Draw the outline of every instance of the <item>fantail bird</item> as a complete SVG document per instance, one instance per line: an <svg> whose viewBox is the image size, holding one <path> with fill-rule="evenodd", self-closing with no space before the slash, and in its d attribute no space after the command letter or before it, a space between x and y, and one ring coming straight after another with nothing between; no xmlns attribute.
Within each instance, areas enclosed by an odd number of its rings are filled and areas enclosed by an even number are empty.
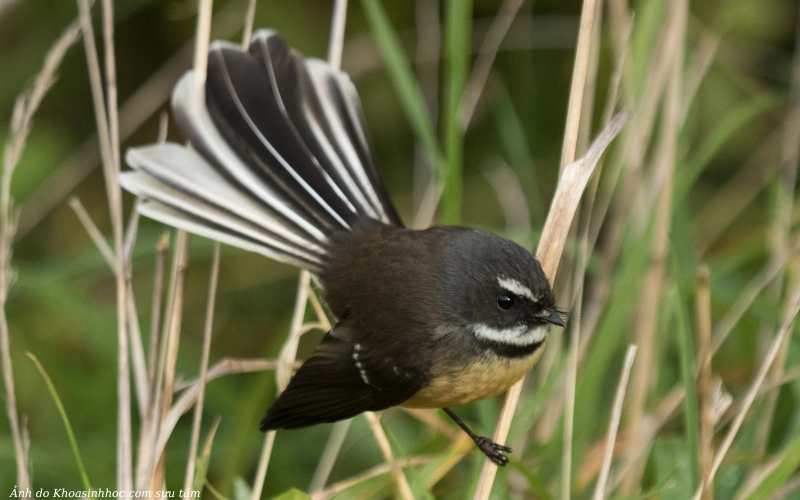
<svg viewBox="0 0 800 500"><path fill-rule="evenodd" d="M134 170L121 174L121 185L145 200L138 211L152 219L312 271L318 276L327 304L338 321L269 409L260 430L301 427L345 419L366 411L377 411L393 406L443 408L495 464L506 465L508 448L476 435L448 408L499 395L520 379L540 358L550 325L565 325L539 261L522 247L498 236L463 227L434 227L420 231L405 229L380 179L357 93L350 79L321 60L303 58L273 31L258 31L246 51L230 42L215 42L210 49L205 87L196 85L193 71L186 72L171 95L174 116L193 148L172 143L156 144L128 150L126 161Z"/></svg>

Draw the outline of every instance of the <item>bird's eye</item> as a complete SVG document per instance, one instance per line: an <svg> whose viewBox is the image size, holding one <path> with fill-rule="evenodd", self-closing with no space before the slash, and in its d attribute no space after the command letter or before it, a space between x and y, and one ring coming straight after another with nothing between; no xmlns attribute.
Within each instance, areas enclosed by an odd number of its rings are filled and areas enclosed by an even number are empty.
<svg viewBox="0 0 800 500"><path fill-rule="evenodd" d="M499 308L506 310L510 309L514 305L514 301L512 297L508 295L500 295L497 300Z"/></svg>

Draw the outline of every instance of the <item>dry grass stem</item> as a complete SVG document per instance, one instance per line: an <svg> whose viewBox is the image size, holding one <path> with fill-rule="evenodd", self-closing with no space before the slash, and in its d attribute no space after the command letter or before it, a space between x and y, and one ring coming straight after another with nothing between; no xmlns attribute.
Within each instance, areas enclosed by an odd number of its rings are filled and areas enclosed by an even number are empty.
<svg viewBox="0 0 800 500"><path fill-rule="evenodd" d="M791 233L797 178L798 161L800 157L800 51L800 39L796 39L792 70L792 84L789 103L783 123L783 136L779 169L772 210L772 220L768 235L769 246L772 260L781 260L787 248ZM765 453L773 428L773 423L778 401L778 391L768 393L763 405L755 440L754 452ZM768 375L769 381L782 379L788 355L790 339L786 338ZM796 279L798 274L784 272L771 284L769 291L776 300L780 300L784 285L792 289L796 283L785 283L787 273ZM766 344L775 322L773 319L765 319L761 331L762 344ZM797 18L795 27L796 33L800 35L800 18Z"/></svg>
<svg viewBox="0 0 800 500"><path fill-rule="evenodd" d="M594 112L595 97L596 93L600 50L601 44L603 0L595 0L594 12L589 44L590 49L587 56L586 73L584 79L580 118L578 122L578 133L576 141L575 155L583 154L588 146L591 136ZM578 226L573 226L573 231L577 230ZM603 123L607 122L610 116Z"/></svg>
<svg viewBox="0 0 800 500"><path fill-rule="evenodd" d="M706 253L708 249L750 205L773 177L779 166L776 154L780 147L783 133L781 129L776 129L766 137L745 162L722 186L718 187L705 203L696 213L692 224L695 229L696 246L700 254Z"/></svg>
<svg viewBox="0 0 800 500"><path fill-rule="evenodd" d="M432 224L438 204L443 192L443 187L441 183L431 180L423 194L417 210L416 214L412 223L412 228L419 229L424 229L428 227Z"/></svg>
<svg viewBox="0 0 800 500"><path fill-rule="evenodd" d="M127 312L129 339L131 350L132 372L133 372L137 401L137 405L140 417L144 418L146 414L150 399L150 388L142 338L142 334L139 322L132 283L128 279L126 296L127 300Z"/></svg>
<svg viewBox="0 0 800 500"><path fill-rule="evenodd" d="M304 270L300 274L298 282L297 293L289 334L281 349L279 356L280 363L275 373L277 389L278 393L282 392L288 385L293 373L292 364L296 358L297 351L299 344L299 339L304 331L303 326L303 322L309 295L310 273Z"/></svg>
<svg viewBox="0 0 800 500"><path fill-rule="evenodd" d="M344 492L348 489L356 485L365 481L391 472L391 467L387 464L380 464L356 476L341 481L323 490L313 493L310 495L313 500L329 500ZM411 467L424 465L432 460L430 457L411 457L411 458L400 460L397 463L402 467Z"/></svg>
<svg viewBox="0 0 800 500"><path fill-rule="evenodd" d="M564 433L564 438L562 458L561 485L561 498L567 500L571 498L573 447L575 403L579 357L580 335L580 325L574 322L569 330L571 334L565 384L566 394L564 398L564 421L563 425ZM580 312L580 303L577 312Z"/></svg>
<svg viewBox="0 0 800 500"><path fill-rule="evenodd" d="M458 112L460 124L463 130L467 129L487 81L500 46L515 18L525 0L505 0L494 18L479 50L478 55L466 85Z"/></svg>
<svg viewBox="0 0 800 500"><path fill-rule="evenodd" d="M151 390L151 396L155 388L156 370L160 328L162 317L162 308L164 296L164 282L167 253L169 246L169 240L170 232L165 230L155 248L156 252L153 286L151 313L150 335L148 357L148 374L149 386Z"/></svg>
<svg viewBox="0 0 800 500"><path fill-rule="evenodd" d="M156 379L156 395L153 400L157 407L152 415L159 420L156 429L153 451L164 448L169 434L164 434L171 405L179 344L186 277L189 263L189 253L190 235L184 231L176 230L175 251L173 257L165 320ZM161 487L164 480L164 458L163 453L154 453L152 457L154 462L150 464L150 490L154 491Z"/></svg>
<svg viewBox="0 0 800 500"><path fill-rule="evenodd" d="M415 53L414 58L417 76L433 126L437 126L439 114L439 93L440 81L439 74L440 70L439 63L441 55L441 43L440 4L439 0L415 0ZM436 185L432 168L425 149L421 142L417 139L414 148L413 189L413 205L416 209L415 218L420 215L423 203L434 194ZM429 225L418 226L416 219L411 227L423 229ZM425 206L425 215L436 209Z"/></svg>
<svg viewBox="0 0 800 500"><path fill-rule="evenodd" d="M607 497L606 488L610 471L617 432L622 412L622 407L625 395L627 385L634 359L637 351L637 346L630 344L627 350L622 372L615 397L610 421L604 457L598 480L593 497L594 500L601 500Z"/></svg>
<svg viewBox="0 0 800 500"><path fill-rule="evenodd" d="M513 169L501 159L497 159L492 167L483 170L484 177L488 180L495 192L505 219L505 227L513 234L530 234L531 230L530 210L523 190L518 177Z"/></svg>
<svg viewBox="0 0 800 500"><path fill-rule="evenodd" d="M242 40L242 47L245 48L249 46L253 31L254 24L255 18L256 6L257 0L248 0L248 5L245 16L243 33Z"/></svg>
<svg viewBox="0 0 800 500"><path fill-rule="evenodd" d="M688 64L682 99L683 105L680 121L684 124L687 117L690 106L694 101L701 84L704 80L717 54L721 37L717 34L706 30L703 30Z"/></svg>
<svg viewBox="0 0 800 500"><path fill-rule="evenodd" d="M400 410L410 415L426 425L428 428L435 430L444 436L450 441L455 441L465 434L460 430L456 430L446 422L437 416L437 410L431 409L407 408L399 407Z"/></svg>
<svg viewBox="0 0 800 500"><path fill-rule="evenodd" d="M132 488L133 482L130 376L127 319L128 310L126 270L123 240L123 224L120 188L117 179L119 168L119 127L116 97L116 74L113 38L113 4L108 0L103 1L104 52L106 56L106 82L105 91L108 102L104 104L103 89L97 48L91 21L89 0L78 0L78 5L84 41L93 104L97 125L106 190L108 200L114 244L114 272L116 284L118 355L117 393L117 486L125 491Z"/></svg>
<svg viewBox="0 0 800 500"><path fill-rule="evenodd" d="M740 428L749 409L758 393L760 388L786 337L792 330L795 318L800 310L800 287L797 287L793 292L789 301L790 305L787 309L781 326L760 366L758 371L749 389L740 404L739 409L725 437L716 452L710 473L709 482L712 481ZM701 495L701 489L697 490L694 499L699 499Z"/></svg>
<svg viewBox="0 0 800 500"><path fill-rule="evenodd" d="M193 68L195 74L194 77L196 87L201 90L205 87L208 59L208 50L210 43L213 0L198 0L198 13L197 24L195 34L195 44Z"/></svg>
<svg viewBox="0 0 800 500"><path fill-rule="evenodd" d="M616 115L606 126L596 139L584 157L569 165L562 172L545 225L537 255L547 276L552 280L555 274L568 231L582 193L595 167L608 146L630 117L630 113L625 110ZM494 434L493 441L500 443L505 442L524 381L522 378L507 393ZM489 460L485 460L474 498L479 499L488 499L498 466Z"/></svg>
<svg viewBox="0 0 800 500"><path fill-rule="evenodd" d="M116 268L116 257L113 251L79 199L74 196L69 199L69 204L75 213L78 219L92 240L98 250L104 258L112 271Z"/></svg>
<svg viewBox="0 0 800 500"><path fill-rule="evenodd" d="M383 428L380 423L379 416L373 412L365 412L364 415L370 427L386 463L389 467L391 471L398 489L399 496L405 500L415 500L410 486L402 470L400 463L396 461L392 453L390 444Z"/></svg>
<svg viewBox="0 0 800 500"><path fill-rule="evenodd" d="M140 216L138 210L138 208L141 202L141 199L137 198L132 207L127 226L123 240L123 257L125 277L129 281L131 280L132 268L132 262L131 262L138 232Z"/></svg>
<svg viewBox="0 0 800 500"><path fill-rule="evenodd" d="M715 354L722 344L756 298L763 290L784 268L789 259L800 251L800 235L794 239L788 252L786 252L781 260L772 260L747 284L724 316L716 324L712 332L712 350Z"/></svg>
<svg viewBox="0 0 800 500"><path fill-rule="evenodd" d="M588 181L608 146L631 117L631 112L624 110L613 117L594 141L584 157L563 168L542 234L537 255L547 275L552 280L555 274L566 240L566 236L579 201Z"/></svg>
<svg viewBox="0 0 800 500"><path fill-rule="evenodd" d="M333 71L340 71L343 53L347 8L348 0L335 0L331 23L329 38L328 55L327 59Z"/></svg>
<svg viewBox="0 0 800 500"><path fill-rule="evenodd" d="M17 239L25 235L75 190L78 185L91 173L100 160L98 136L95 135L89 138L68 156L26 200L25 210L21 216ZM189 41L172 56L129 97L120 108L120 140L126 140L168 101L173 84L181 77L192 58L194 41ZM229 2L215 14L212 32L215 38L229 38L241 27L242 19L240 2Z"/></svg>
<svg viewBox="0 0 800 500"><path fill-rule="evenodd" d="M592 27L595 21L596 7L596 0L584 0L581 13L580 24L570 92L560 166L562 171L573 162L576 156L576 152L582 106L592 39Z"/></svg>
<svg viewBox="0 0 800 500"><path fill-rule="evenodd" d="M208 369L206 377L206 383L223 376L234 374L250 373L275 370L281 361L274 359L266 359L258 358L252 359L230 358L223 358ZM183 381L176 381L174 389L177 392L197 386L199 387L200 379L194 378ZM297 368L301 365L300 361L293 362L293 367Z"/></svg>
<svg viewBox="0 0 800 500"><path fill-rule="evenodd" d="M169 126L169 113L166 111L162 111L159 115L159 124L157 137L156 142L162 144L166 142L168 138Z"/></svg>
<svg viewBox="0 0 800 500"><path fill-rule="evenodd" d="M711 295L709 281L709 269L703 265L699 270L697 276L696 309L698 340L698 373L697 390L700 409L700 419L699 458L702 495L702 500L709 500L713 498L713 485L710 480L713 451L713 437L714 431L712 389L712 377L711 327L712 323L711 312Z"/></svg>
<svg viewBox="0 0 800 500"><path fill-rule="evenodd" d="M2 370L6 408L16 463L16 487L23 491L31 488L31 481L28 469L28 449L24 435L24 427L20 426L15 390L10 346L9 329L6 307L9 291L17 276L11 265L14 241L17 233L19 214L15 208L11 188L12 178L26 145L31 130L33 118L46 94L55 80L55 74L68 49L76 42L80 33L79 21L73 21L47 52L42 68L34 79L32 87L18 96L15 102L9 130L3 151L3 168L0 180L0 363ZM13 3L13 2L0 3L0 14Z"/></svg>
<svg viewBox="0 0 800 500"><path fill-rule="evenodd" d="M318 328L329 329L330 325L327 317L321 305L314 295L311 285L311 276L308 271L304 270L300 273L296 300L289 334L281 349L278 366L275 372L277 393L281 392L287 387L292 374L300 336L311 329ZM335 4L331 28L329 54L329 61L334 70L339 70L341 63L346 16L347 2L343 0L337 0ZM253 484L252 499L256 500L260 498L263 487L275 437L275 431L269 431L266 436ZM303 324L307 305L310 300L318 318L317 323Z"/></svg>
<svg viewBox="0 0 800 500"><path fill-rule="evenodd" d="M221 245L218 241L214 245L206 311L201 359L199 381L199 392L195 406L193 418L192 433L183 490L191 490L195 474L196 458L200 434L200 430L210 352L211 338L213 327L213 323L220 264L220 251Z"/></svg>
<svg viewBox="0 0 800 500"><path fill-rule="evenodd" d="M685 394L683 387L678 387L671 390L659 403L653 415L648 415L642 420L643 424L637 439L630 442L634 450L626 454L622 465L616 473L608 491L614 491L624 479L628 477L631 469L638 466L639 462L646 459L648 451L651 447L659 432L666 424L676 416L684 400Z"/></svg>
<svg viewBox="0 0 800 500"><path fill-rule="evenodd" d="M256 472L254 479L251 500L260 500L269 463L270 458L276 435L276 431L272 430L266 433Z"/></svg>
<svg viewBox="0 0 800 500"><path fill-rule="evenodd" d="M653 379L657 371L657 363L655 338L666 271L666 262L669 249L673 207L673 191L678 138L681 127L684 40L687 21L688 3L684 1L677 1L670 4L668 39L674 43L667 46L671 57L665 57L664 64L668 69L669 78L665 96L661 127L662 132L652 176L662 182L655 182L657 197L651 255L652 260L642 286L642 295L637 312L636 333L637 344L640 350L639 361L633 377L630 402L628 406L628 424L633 440L637 441L648 395L653 387ZM623 483L622 492L628 494L636 490L644 470L644 462L638 467L634 467Z"/></svg>
<svg viewBox="0 0 800 500"><path fill-rule="evenodd" d="M186 276L189 263L189 248L191 237L184 231L177 229L166 315L165 330L162 336L162 353L159 363L159 373L156 380L157 388L160 398L154 398L154 403L161 406L154 415L158 415L157 434L152 456L154 460L150 465L149 485L152 492L164 484L165 468L165 453L166 443L174 424L170 419L171 415L178 421L171 410L181 326ZM204 86L207 66L207 56L210 38L212 0L199 0L194 51L194 82L201 90Z"/></svg>
<svg viewBox="0 0 800 500"><path fill-rule="evenodd" d="M11 8L20 1L18 0L0 0L0 17L2 17L5 12Z"/></svg>

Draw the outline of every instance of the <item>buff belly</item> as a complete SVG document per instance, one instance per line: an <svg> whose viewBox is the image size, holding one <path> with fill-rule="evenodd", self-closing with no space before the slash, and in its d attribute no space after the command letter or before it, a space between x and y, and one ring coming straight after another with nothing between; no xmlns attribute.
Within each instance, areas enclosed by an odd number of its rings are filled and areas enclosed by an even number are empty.
<svg viewBox="0 0 800 500"><path fill-rule="evenodd" d="M526 374L538 361L544 350L544 342L540 347L528 357L516 359L498 357L495 353L460 368L449 367L434 375L428 385L400 405L411 408L438 408L463 405L496 396L506 391Z"/></svg>

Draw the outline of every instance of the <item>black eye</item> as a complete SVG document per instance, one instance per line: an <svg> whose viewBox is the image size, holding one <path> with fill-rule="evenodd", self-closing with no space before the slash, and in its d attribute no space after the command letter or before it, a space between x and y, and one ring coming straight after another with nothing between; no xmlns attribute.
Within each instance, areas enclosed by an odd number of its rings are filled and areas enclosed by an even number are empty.
<svg viewBox="0 0 800 500"><path fill-rule="evenodd" d="M512 297L507 295L500 295L497 300L499 308L506 310L510 309L514 305L514 301Z"/></svg>

